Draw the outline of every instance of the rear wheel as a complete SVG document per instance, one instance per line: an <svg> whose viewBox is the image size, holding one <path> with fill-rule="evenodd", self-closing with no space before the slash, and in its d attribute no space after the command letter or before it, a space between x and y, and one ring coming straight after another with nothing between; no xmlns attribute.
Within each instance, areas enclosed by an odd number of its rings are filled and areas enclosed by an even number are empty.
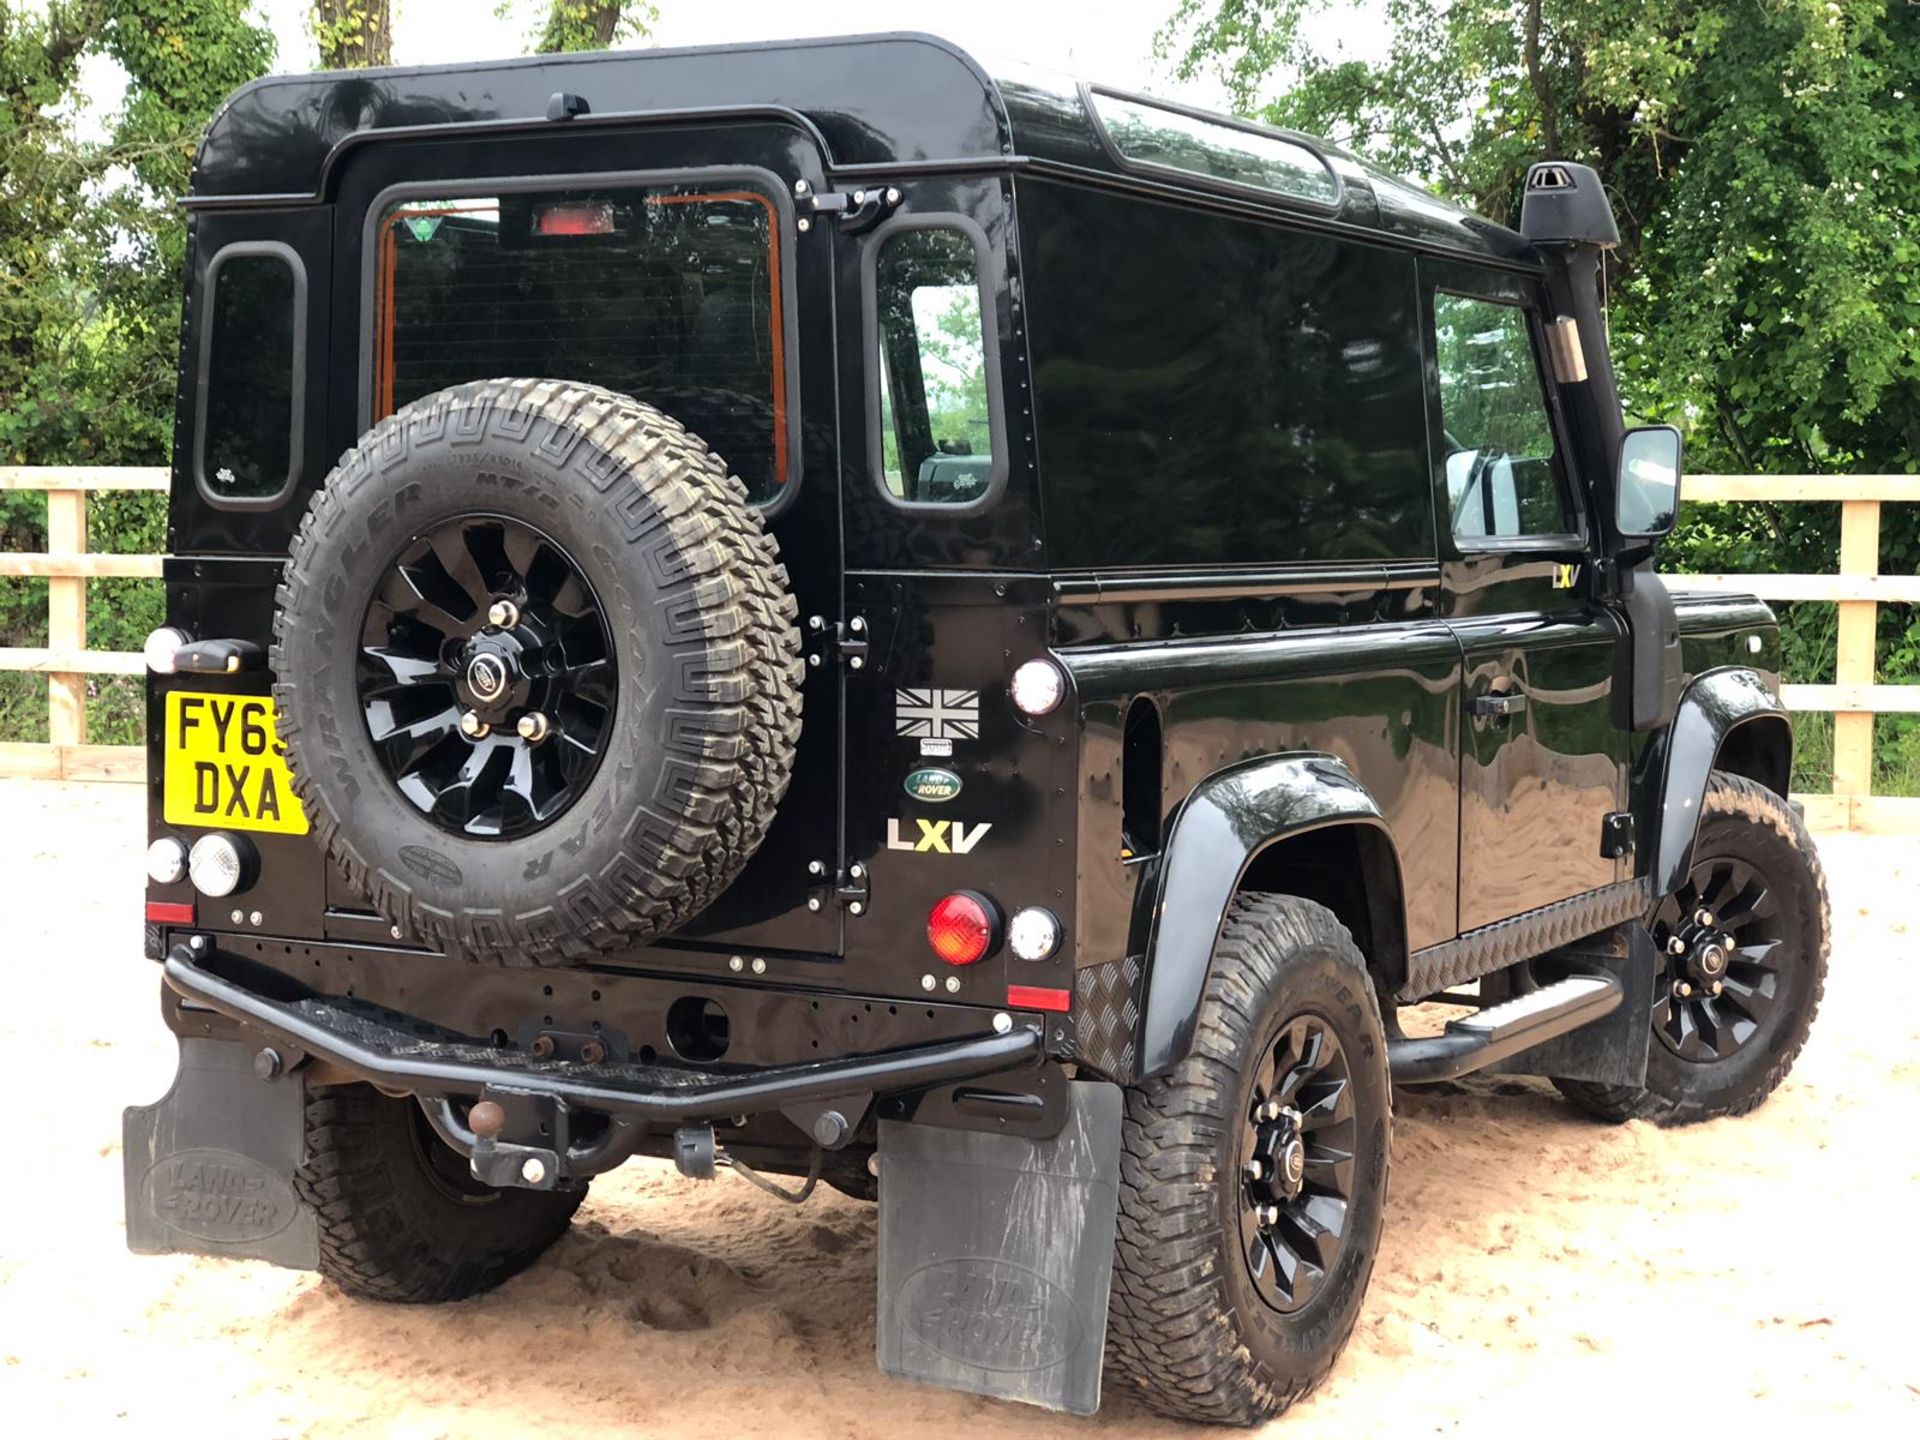
<svg viewBox="0 0 1920 1440"><path fill-rule="evenodd" d="M1266 1419L1311 1390L1330 1370L1357 1319L1377 1250L1387 1178L1390 1100L1384 1028L1373 986L1349 933L1325 907L1294 897L1249 895L1236 902L1215 948L1191 1054L1169 1074L1129 1089L1123 1133L1120 1216L1109 1326L1110 1359L1156 1410L1181 1419L1250 1424Z"/></svg>
<svg viewBox="0 0 1920 1440"><path fill-rule="evenodd" d="M306 1101L306 1161L295 1177L298 1194L319 1218L321 1273L351 1295L394 1302L427 1303L457 1300L492 1289L533 1262L566 1231L585 1194L584 1184L570 1191L501 1190L474 1181L465 1161L436 1135L413 1099L385 1097L367 1085L315 1088Z"/></svg>
<svg viewBox="0 0 1920 1440"><path fill-rule="evenodd" d="M1578 1107L1607 1120L1648 1119L1661 1124L1679 1124L1753 1110L1780 1084L1806 1042L1823 990L1829 947L1829 904L1820 860L1801 820L1780 796L1744 777L1715 772L1705 799L1691 868L1681 888L1658 904L1648 921L1660 959L1654 993L1646 1084L1641 1087L1555 1081Z"/></svg>

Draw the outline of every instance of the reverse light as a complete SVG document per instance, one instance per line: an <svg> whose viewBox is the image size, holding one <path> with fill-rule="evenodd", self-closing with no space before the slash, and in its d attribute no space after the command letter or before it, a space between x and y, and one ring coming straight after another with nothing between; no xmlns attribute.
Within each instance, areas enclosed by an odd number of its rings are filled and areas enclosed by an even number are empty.
<svg viewBox="0 0 1920 1440"><path fill-rule="evenodd" d="M1027 907L1017 912L1008 924L1008 944L1015 956L1024 961L1044 961L1057 951L1061 936L1060 922L1051 912L1041 907Z"/></svg>
<svg viewBox="0 0 1920 1440"><path fill-rule="evenodd" d="M162 626L149 633L143 644L143 657L148 670L158 674L171 674L175 672L175 653L189 642L189 637L182 631L174 627Z"/></svg>
<svg viewBox="0 0 1920 1440"><path fill-rule="evenodd" d="M998 913L991 900L977 892L959 891L945 896L934 905L929 915L927 929L929 943L938 958L950 966L973 965L991 953L997 941Z"/></svg>
<svg viewBox="0 0 1920 1440"><path fill-rule="evenodd" d="M1016 707L1028 716L1040 716L1054 711L1064 698L1066 686L1064 674L1056 664L1047 659L1033 659L1016 668L1008 688Z"/></svg>
<svg viewBox="0 0 1920 1440"><path fill-rule="evenodd" d="M149 878L157 884L166 885L177 883L187 874L189 857L186 845L176 837L166 836L153 841L147 852L146 869Z"/></svg>
<svg viewBox="0 0 1920 1440"><path fill-rule="evenodd" d="M252 857L250 847L243 849L245 842L233 836L217 832L203 836L194 843L189 853L188 870L195 888L207 896L219 898L232 894L248 881Z"/></svg>

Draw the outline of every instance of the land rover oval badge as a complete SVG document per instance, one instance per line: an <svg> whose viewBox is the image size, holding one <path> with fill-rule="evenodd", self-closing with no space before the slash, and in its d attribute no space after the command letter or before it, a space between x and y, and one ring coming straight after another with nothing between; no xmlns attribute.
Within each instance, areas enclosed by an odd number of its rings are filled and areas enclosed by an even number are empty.
<svg viewBox="0 0 1920 1440"><path fill-rule="evenodd" d="M959 795L963 787L960 777L952 771L937 767L923 767L911 772L904 781L905 792L913 799L931 803L944 803Z"/></svg>

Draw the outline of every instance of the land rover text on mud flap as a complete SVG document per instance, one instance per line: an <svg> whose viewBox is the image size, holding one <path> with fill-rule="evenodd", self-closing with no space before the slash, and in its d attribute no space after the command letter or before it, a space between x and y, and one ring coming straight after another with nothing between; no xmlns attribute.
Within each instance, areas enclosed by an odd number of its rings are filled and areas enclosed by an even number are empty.
<svg viewBox="0 0 1920 1440"><path fill-rule="evenodd" d="M802 1197L819 1181L880 1203L877 1356L886 1373L1084 1413L1098 1406L1104 1361L1153 1406L1186 1419L1260 1421L1324 1377L1354 1324L1376 1252L1389 1164L1390 1088L1496 1067L1550 1077L1581 1110L1674 1123L1751 1109L1777 1084L1804 1042L1822 987L1829 923L1819 862L1786 793L1791 743L1771 613L1748 598L1670 598L1651 560L1678 507L1679 435L1622 426L1596 278L1616 230L1593 172L1553 160L1531 170L1517 233L1455 210L1314 140L1102 88L988 72L937 39L892 36L272 78L239 91L210 124L194 170L164 629L150 640L151 808L146 944L182 1054L173 1091L125 1119L129 1244L313 1266L350 1293L412 1303L469 1296L529 1265L565 1230L594 1175L642 1155ZM1398 1007L1437 998L1461 1018L1408 1039Z"/></svg>

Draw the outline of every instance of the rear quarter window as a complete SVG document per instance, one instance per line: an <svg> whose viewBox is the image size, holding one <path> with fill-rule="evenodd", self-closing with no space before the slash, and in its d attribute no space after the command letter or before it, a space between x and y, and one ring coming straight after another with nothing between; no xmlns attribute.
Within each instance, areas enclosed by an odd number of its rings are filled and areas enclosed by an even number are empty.
<svg viewBox="0 0 1920 1440"><path fill-rule="evenodd" d="M271 503L286 492L291 482L300 417L306 276L295 253L285 247L264 242L229 246L217 253L209 264L202 303L206 307L195 474L201 489L217 503Z"/></svg>

